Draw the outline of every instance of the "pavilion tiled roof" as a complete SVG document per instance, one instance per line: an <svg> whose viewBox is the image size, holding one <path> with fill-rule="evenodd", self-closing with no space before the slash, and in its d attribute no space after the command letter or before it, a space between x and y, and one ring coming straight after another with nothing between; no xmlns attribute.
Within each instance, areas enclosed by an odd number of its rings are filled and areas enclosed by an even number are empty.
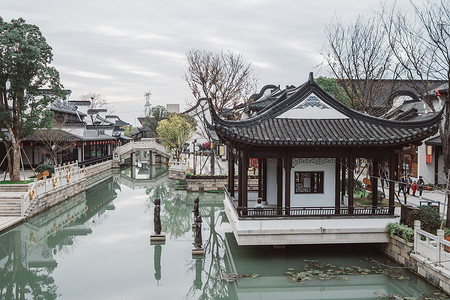
<svg viewBox="0 0 450 300"><path fill-rule="evenodd" d="M212 116L212 124L208 124L209 128L215 130L220 139L231 140L247 144L260 145L309 146L365 146L398 145L417 142L436 133L441 118L442 112L424 120L412 121L387 120L359 113L349 108L328 94L315 83L311 73L309 81L302 85L293 92L288 90L278 100L254 117L239 121L231 121L220 119L210 104L210 109ZM298 105L313 94L324 103L344 116L343 118L321 118L317 116L311 116L311 118L276 118Z"/></svg>

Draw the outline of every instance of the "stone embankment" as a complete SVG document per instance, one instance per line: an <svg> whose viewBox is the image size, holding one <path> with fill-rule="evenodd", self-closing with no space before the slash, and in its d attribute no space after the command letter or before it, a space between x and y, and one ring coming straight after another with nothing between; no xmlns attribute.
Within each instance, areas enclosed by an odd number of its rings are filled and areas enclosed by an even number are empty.
<svg viewBox="0 0 450 300"><path fill-rule="evenodd" d="M187 176L186 179L187 186L186 189L189 192L194 192L215 191L224 190L224 185L228 184L228 180L226 175L216 176L207 176L201 175L203 176ZM248 191L257 191L258 187L258 178L250 178L248 184ZM235 183L235 189L238 189L238 181L236 178Z"/></svg>
<svg viewBox="0 0 450 300"><path fill-rule="evenodd" d="M77 162L56 167L54 174L51 178L47 178L28 184L22 184L0 185L0 222L0 233L19 224L25 220L46 210L86 190L89 186L94 184L103 178L112 170L112 160L85 167L79 167Z"/></svg>
<svg viewBox="0 0 450 300"><path fill-rule="evenodd" d="M442 289L446 293L450 296L450 271L441 265L430 260L414 251L414 244L406 242L404 239L391 234L389 243L384 250L385 254L397 262L401 265L406 267L429 282Z"/></svg>

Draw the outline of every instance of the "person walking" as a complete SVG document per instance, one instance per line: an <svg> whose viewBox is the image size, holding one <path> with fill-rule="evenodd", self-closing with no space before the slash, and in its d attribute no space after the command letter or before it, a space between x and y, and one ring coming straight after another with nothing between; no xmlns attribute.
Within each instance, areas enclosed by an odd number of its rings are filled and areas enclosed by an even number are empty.
<svg viewBox="0 0 450 300"><path fill-rule="evenodd" d="M419 193L419 199L422 199L422 193L424 188L424 184L425 184L422 176L419 176L419 178L417 182L418 189Z"/></svg>
<svg viewBox="0 0 450 300"><path fill-rule="evenodd" d="M399 186L398 195L399 197L402 191L404 195L406 195L405 192L405 177L403 174L402 176L399 180Z"/></svg>
<svg viewBox="0 0 450 300"><path fill-rule="evenodd" d="M411 175L407 175L406 179L405 180L406 184L405 189L406 187L405 191L408 197L410 195L410 191L412 182L412 180L410 176Z"/></svg>
<svg viewBox="0 0 450 300"><path fill-rule="evenodd" d="M415 196L416 191L418 187L416 180L415 182L414 180L411 186L411 187L413 194L411 195Z"/></svg>

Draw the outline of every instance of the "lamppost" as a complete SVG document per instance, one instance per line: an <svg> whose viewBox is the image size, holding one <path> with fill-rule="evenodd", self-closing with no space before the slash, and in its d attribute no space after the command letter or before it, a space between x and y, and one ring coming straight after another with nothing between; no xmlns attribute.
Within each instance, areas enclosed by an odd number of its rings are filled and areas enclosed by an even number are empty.
<svg viewBox="0 0 450 300"><path fill-rule="evenodd" d="M193 152L194 156L193 157L193 163L194 175L196 175L196 145L197 139L194 139L193 144Z"/></svg>

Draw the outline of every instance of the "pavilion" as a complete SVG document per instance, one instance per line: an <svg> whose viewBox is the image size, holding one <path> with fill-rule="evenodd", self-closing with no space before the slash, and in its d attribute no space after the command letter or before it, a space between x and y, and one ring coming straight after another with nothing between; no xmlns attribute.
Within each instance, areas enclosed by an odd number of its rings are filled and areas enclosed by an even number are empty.
<svg viewBox="0 0 450 300"><path fill-rule="evenodd" d="M353 195L354 181L355 163L357 158L363 158L373 166L370 170L371 186L378 187L379 169L387 170L389 179L396 179L397 151L412 144L420 144L422 140L436 133L441 117L441 113L426 119L413 122L382 119L360 113L349 108L328 94L316 84L311 73L308 81L298 87L289 87L282 93L276 91L277 99L264 109L244 120L232 121L221 119L210 105L211 119L208 127L216 133L221 142L227 145L229 174L225 200L225 209L237 241L239 245L269 245L343 243L384 243L389 239L384 229L389 222L399 222L399 216L394 214L395 181L389 181L386 194L388 205L382 206L377 201L379 194L378 188L373 189L371 206L355 207ZM258 186L255 192L249 190L248 168L251 159L258 161ZM264 204L264 208L251 206L260 197ZM237 168L237 185L234 177Z"/></svg>

